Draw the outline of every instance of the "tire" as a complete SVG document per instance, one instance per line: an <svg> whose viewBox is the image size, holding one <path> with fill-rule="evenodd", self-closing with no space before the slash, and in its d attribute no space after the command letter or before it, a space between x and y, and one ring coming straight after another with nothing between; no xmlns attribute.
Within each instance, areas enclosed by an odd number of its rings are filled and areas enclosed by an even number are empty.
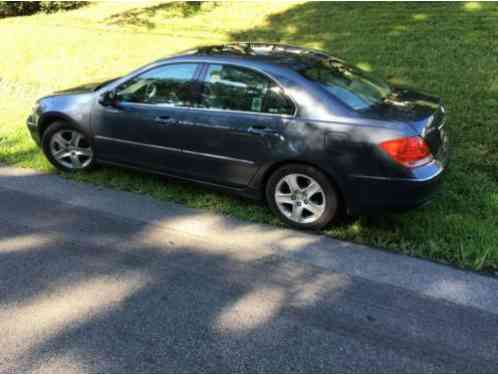
<svg viewBox="0 0 498 375"><path fill-rule="evenodd" d="M284 222L290 226L298 229L311 230L319 230L326 226L339 216L339 196L334 186L329 178L321 171L311 166L298 164L289 164L281 167L274 172L270 177L266 185L266 198L269 206L276 215Z"/></svg>
<svg viewBox="0 0 498 375"><path fill-rule="evenodd" d="M45 155L52 165L61 171L71 173L89 170L95 166L93 145L89 137L86 133L74 126L63 121L56 121L47 128L42 136L42 148Z"/></svg>

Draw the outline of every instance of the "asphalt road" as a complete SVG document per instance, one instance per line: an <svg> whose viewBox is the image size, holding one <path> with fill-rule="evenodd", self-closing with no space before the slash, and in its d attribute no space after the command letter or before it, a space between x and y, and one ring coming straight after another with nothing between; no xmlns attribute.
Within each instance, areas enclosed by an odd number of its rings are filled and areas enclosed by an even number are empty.
<svg viewBox="0 0 498 375"><path fill-rule="evenodd" d="M492 311L433 297L404 287L376 281L314 264L302 258L233 241L214 240L143 221L138 211L136 220L75 204L65 196L53 200L26 188L29 184L18 184L19 188L6 187L0 180L0 372L380 372L498 372L498 316ZM126 205L122 195L116 194L117 204Z"/></svg>

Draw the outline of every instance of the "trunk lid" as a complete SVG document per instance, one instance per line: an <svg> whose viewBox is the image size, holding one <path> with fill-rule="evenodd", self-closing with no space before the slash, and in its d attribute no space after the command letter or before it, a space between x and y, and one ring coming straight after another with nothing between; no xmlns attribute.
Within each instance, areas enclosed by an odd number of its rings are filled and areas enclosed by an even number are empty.
<svg viewBox="0 0 498 375"><path fill-rule="evenodd" d="M395 87L391 96L386 99L383 103L368 110L370 114L378 119L403 122L412 127L418 135L422 137L428 145L435 159L445 163L447 158L448 139L445 128L446 118L446 113L440 99L436 97L405 88Z"/></svg>

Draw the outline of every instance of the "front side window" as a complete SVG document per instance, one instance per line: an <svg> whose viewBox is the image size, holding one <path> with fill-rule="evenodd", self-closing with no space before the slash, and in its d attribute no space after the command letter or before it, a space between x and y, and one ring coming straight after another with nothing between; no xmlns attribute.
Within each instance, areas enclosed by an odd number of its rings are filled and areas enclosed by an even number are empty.
<svg viewBox="0 0 498 375"><path fill-rule="evenodd" d="M372 106L383 102L391 94L391 90L388 84L370 76L358 69L339 61L331 59L324 59L316 63L301 70L300 73L306 78L319 84L334 96L353 109L358 110L366 109Z"/></svg>
<svg viewBox="0 0 498 375"><path fill-rule="evenodd" d="M202 90L201 106L207 108L214 109L277 114L292 115L294 112L294 107L292 101L284 95L283 90L269 78L261 74L248 69L227 65L211 64L208 68Z"/></svg>
<svg viewBox="0 0 498 375"><path fill-rule="evenodd" d="M119 101L135 103L156 104L163 104L178 107L189 107L194 106L195 99L193 93L193 78L198 65L193 63L169 65L153 69L133 78L122 85L118 88L116 94Z"/></svg>

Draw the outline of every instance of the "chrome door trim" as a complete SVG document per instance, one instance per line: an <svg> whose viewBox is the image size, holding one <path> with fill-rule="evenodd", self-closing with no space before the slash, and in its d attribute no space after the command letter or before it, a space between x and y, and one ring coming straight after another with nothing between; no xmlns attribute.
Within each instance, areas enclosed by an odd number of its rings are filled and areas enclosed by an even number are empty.
<svg viewBox="0 0 498 375"><path fill-rule="evenodd" d="M96 139L111 141L134 145L147 147L169 151L180 152L193 155L206 157L233 161L251 165L255 164L255 162L247 160L234 158L220 155L206 153L202 153L189 150L175 148L137 142L116 138L101 136L95 136Z"/></svg>
<svg viewBox="0 0 498 375"><path fill-rule="evenodd" d="M203 111L223 113L232 114L242 114L256 116L265 116L281 118L288 119L292 119L296 117L295 115L276 114L272 113L257 112L236 110L223 109L209 108L200 107L180 106L176 106L171 104L161 103L154 103L156 104L147 103L129 102L123 101L124 104L129 105L146 108L157 109L157 108L162 109L175 110L182 111L180 110L193 111Z"/></svg>
<svg viewBox="0 0 498 375"><path fill-rule="evenodd" d="M181 150L185 153L194 155L199 156L201 156L213 158L227 160L239 162L246 164L251 164L249 165L256 164L252 161L241 159L234 158L220 155L205 153L201 153L188 150Z"/></svg>
<svg viewBox="0 0 498 375"><path fill-rule="evenodd" d="M156 145L137 142L116 138L101 136L95 136L96 139L98 139L117 142L134 145L140 146L144 146L157 149L168 150L166 151L182 152L182 150L180 149L169 147Z"/></svg>

